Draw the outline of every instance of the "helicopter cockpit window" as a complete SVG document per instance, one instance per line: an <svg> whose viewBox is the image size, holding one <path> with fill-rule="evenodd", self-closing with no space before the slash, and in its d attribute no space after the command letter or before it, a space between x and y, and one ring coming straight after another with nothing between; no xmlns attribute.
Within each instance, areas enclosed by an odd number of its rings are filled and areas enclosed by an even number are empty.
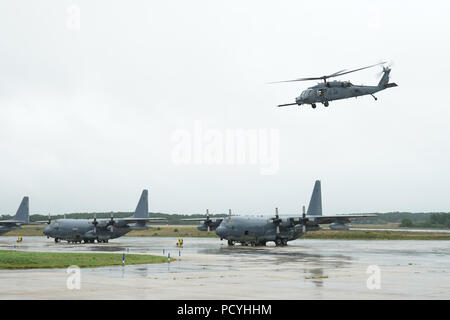
<svg viewBox="0 0 450 320"><path fill-rule="evenodd" d="M322 97L323 96L325 95L327 89L318 89L317 92L318 96Z"/></svg>

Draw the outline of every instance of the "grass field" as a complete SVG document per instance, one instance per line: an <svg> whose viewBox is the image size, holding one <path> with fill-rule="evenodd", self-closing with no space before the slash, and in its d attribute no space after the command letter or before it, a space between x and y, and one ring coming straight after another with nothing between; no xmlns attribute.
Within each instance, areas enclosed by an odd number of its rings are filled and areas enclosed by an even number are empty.
<svg viewBox="0 0 450 320"><path fill-rule="evenodd" d="M75 265L81 268L86 267L94 267L118 265L122 265L122 254L100 253L60 253L38 252L9 251L5 250L0 250L0 269L21 269L44 268L66 268L72 265ZM141 264L162 263L167 262L167 257L147 255L127 254L125 261L126 265L133 264Z"/></svg>
<svg viewBox="0 0 450 320"><path fill-rule="evenodd" d="M310 239L328 239L351 240L450 240L450 233L426 232L405 232L383 231L372 230L368 231L350 230L346 231L342 230L321 230L317 231L309 232L301 238Z"/></svg>
<svg viewBox="0 0 450 320"><path fill-rule="evenodd" d="M309 232L303 237L309 239L331 239L354 240L442 240L450 240L450 233L428 232L399 232L376 230L365 231L353 230L343 231L345 230L331 230L325 229L323 230ZM125 236L142 237L197 237L218 238L214 231L209 233L197 230L196 226L188 226L184 225L178 226L168 226L154 226L150 229L146 230L135 230L130 232ZM43 226L27 225L3 235L6 236L43 236ZM390 228L388 225L384 228Z"/></svg>

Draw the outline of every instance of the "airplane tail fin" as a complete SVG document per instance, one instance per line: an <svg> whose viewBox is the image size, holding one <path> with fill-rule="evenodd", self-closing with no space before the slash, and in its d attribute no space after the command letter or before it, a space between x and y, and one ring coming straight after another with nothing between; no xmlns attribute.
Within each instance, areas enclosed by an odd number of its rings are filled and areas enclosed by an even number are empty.
<svg viewBox="0 0 450 320"><path fill-rule="evenodd" d="M321 188L321 182L320 180L316 180L313 191L308 208L307 213L307 215L312 216L321 216L322 214L322 209Z"/></svg>
<svg viewBox="0 0 450 320"><path fill-rule="evenodd" d="M29 197L25 196L26 197L23 197L22 201L14 217L14 220L20 221L25 223L29 223Z"/></svg>
<svg viewBox="0 0 450 320"><path fill-rule="evenodd" d="M148 208L148 190L144 189L146 190L143 190L139 201L133 216L135 218L147 218L149 217Z"/></svg>

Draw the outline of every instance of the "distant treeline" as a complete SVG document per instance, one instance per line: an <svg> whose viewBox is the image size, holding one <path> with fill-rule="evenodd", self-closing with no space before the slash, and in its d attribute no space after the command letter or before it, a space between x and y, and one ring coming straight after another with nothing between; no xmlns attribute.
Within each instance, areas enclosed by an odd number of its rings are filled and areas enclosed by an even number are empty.
<svg viewBox="0 0 450 320"><path fill-rule="evenodd" d="M378 213L377 218L360 219L353 221L352 224L390 224L397 223L403 227L416 227L439 228L450 228L450 213L420 213L398 212L392 212L388 213Z"/></svg>
<svg viewBox="0 0 450 320"><path fill-rule="evenodd" d="M415 227L436 228L450 228L450 213L432 213L427 221L423 222L415 222L408 218L402 219L400 226L403 227Z"/></svg>
<svg viewBox="0 0 450 320"><path fill-rule="evenodd" d="M391 212L387 213L374 213L379 216L372 218L367 218L354 220L351 224L378 224L380 225L398 223L402 226L423 227L450 228L450 213L421 213L399 212ZM150 217L159 218L164 218L167 220L167 224L180 225L195 225L200 223L193 221L182 221L182 219L191 218L202 218L206 216L203 214L192 214L194 215L182 214L150 213ZM94 213L68 213L70 214L51 215L52 220L65 218L78 219L93 219ZM95 213L95 214L98 219L105 218L110 218L112 214L114 218L119 218L130 217L134 214L131 212L111 212L107 213ZM30 222L48 220L48 215L34 214L30 216ZM209 215L212 218L226 217L226 214ZM9 215L3 215L0 220L9 219L13 217Z"/></svg>

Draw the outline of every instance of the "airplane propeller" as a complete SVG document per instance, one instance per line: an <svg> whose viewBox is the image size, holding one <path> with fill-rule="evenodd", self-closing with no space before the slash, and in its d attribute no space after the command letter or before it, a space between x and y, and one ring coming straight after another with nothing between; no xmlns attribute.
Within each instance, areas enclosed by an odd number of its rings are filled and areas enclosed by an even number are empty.
<svg viewBox="0 0 450 320"><path fill-rule="evenodd" d="M212 220L211 220L209 215L209 211L210 210L206 209L206 219L204 220L204 224L206 224L207 228L207 232L210 233L210 226L212 222Z"/></svg>
<svg viewBox="0 0 450 320"><path fill-rule="evenodd" d="M301 218L302 226L302 231L304 235L306 232L306 225L308 221L308 219L306 217L306 211L305 206L303 206L302 219Z"/></svg>
<svg viewBox="0 0 450 320"><path fill-rule="evenodd" d="M47 224L50 225L51 224L51 220L50 213L48 215L48 220Z"/></svg>
<svg viewBox="0 0 450 320"><path fill-rule="evenodd" d="M95 212L94 215L94 219L92 223L94 226L94 233L98 232L97 231L97 227L98 223Z"/></svg>
<svg viewBox="0 0 450 320"><path fill-rule="evenodd" d="M114 226L116 222L115 221L113 217L113 215L111 212L111 217L109 223L108 221L108 225L110 225L111 226L110 231L113 232L114 232Z"/></svg>
<svg viewBox="0 0 450 320"><path fill-rule="evenodd" d="M272 218L272 222L275 224L276 228L276 233L279 234L280 232L280 224L282 221L283 220L279 218L278 209L279 208L275 208L276 211L275 218Z"/></svg>

